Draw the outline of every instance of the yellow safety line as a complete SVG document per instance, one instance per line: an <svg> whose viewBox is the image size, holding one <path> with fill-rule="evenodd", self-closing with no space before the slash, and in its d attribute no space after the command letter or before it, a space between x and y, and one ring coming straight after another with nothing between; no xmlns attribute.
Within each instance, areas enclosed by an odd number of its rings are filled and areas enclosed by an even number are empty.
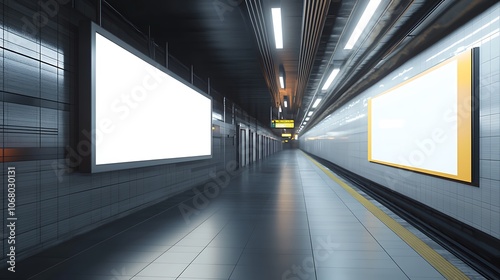
<svg viewBox="0 0 500 280"><path fill-rule="evenodd" d="M344 189L367 209L373 214L419 254L430 264L445 277L448 279L469 279L466 275L412 233L402 226L376 206L353 189L327 169L311 157L304 153L307 157L327 175Z"/></svg>

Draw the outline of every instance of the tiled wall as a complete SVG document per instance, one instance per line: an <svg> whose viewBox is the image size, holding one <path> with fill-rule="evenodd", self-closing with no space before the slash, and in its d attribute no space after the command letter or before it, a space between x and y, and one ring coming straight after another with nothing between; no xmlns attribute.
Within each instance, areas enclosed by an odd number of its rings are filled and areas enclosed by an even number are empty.
<svg viewBox="0 0 500 280"><path fill-rule="evenodd" d="M78 1L80 7L72 7L72 1L43 1L57 4L57 9L53 7L47 12L36 1L2 0L0 4L0 138L2 149L0 207L3 220L2 227L2 245L1 267L5 266L8 245L6 241L7 193L7 167L16 167L16 215L18 219L16 230L16 255L21 258L96 227L209 180L211 171L224 169L227 163L236 160L237 150L234 140L237 122L246 122L250 129L271 137L270 131L260 126L240 109L236 110L237 115L233 116L232 103L226 100L226 121L214 120L213 159L94 174L84 174L71 169L76 161L68 147L74 147L78 133L77 90L77 64L78 20L93 12L84 1ZM190 77L189 69L170 56L169 68L181 76ZM214 112L224 115L223 96L212 90ZM47 20L40 23L39 27L32 29L33 17L43 19L44 15ZM196 77L195 85L206 91L207 82ZM147 49L147 44L138 40L138 36L131 39L135 46L141 46ZM165 61L164 57L158 50L157 61ZM114 18L107 18L102 21L111 22ZM116 27L124 23L117 22Z"/></svg>
<svg viewBox="0 0 500 280"><path fill-rule="evenodd" d="M500 4L496 4L490 9L403 65L398 69L339 109L305 134L300 137L301 148L387 187L406 195L495 237L500 239L500 37ZM480 177L479 188L453 181L368 162L367 157L368 136L367 131L367 100L403 82L406 77L411 77L424 71L470 46L479 46L480 52L480 112Z"/></svg>

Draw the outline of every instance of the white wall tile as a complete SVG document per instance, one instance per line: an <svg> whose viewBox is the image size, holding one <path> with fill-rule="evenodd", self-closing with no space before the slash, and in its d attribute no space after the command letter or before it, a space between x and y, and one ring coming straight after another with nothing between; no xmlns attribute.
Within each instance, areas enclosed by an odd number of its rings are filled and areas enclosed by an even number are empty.
<svg viewBox="0 0 500 280"><path fill-rule="evenodd" d="M494 209L500 209L500 168L499 164L500 160L500 51L499 45L500 37L497 33L493 38L485 38L480 48L480 158L480 188L447 180L367 162L367 115L367 111L363 104L363 100L377 95L403 81L403 77L392 79L406 68L415 67L406 74L413 76L454 55L453 53L460 45L467 46L494 31L498 32L500 25L498 21L467 39L458 45L427 62L426 59L471 34L500 15L500 3L490 9L406 63L378 83L354 98L306 133L300 139L302 149L327 159L358 174L417 200L459 220L486 232L500 239L499 220L492 221L493 216L498 217ZM334 139L307 140L308 137L328 135L328 133L338 134ZM344 121L360 114L366 114L361 119L348 123ZM360 132L364 134L363 138L354 137ZM384 83L384 87L378 86Z"/></svg>

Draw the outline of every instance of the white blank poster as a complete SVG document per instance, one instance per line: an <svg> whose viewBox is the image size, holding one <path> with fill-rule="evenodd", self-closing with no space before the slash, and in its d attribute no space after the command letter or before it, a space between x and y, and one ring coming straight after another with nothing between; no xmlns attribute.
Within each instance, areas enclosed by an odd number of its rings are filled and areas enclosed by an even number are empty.
<svg viewBox="0 0 500 280"><path fill-rule="evenodd" d="M368 160L374 162L446 177L467 181L471 180L471 96L471 52L465 52L430 69L376 97L372 98L369 102L369 135Z"/></svg>
<svg viewBox="0 0 500 280"><path fill-rule="evenodd" d="M96 32L95 67L95 127L96 131L95 148L95 165L203 156L211 156L212 135L211 130L211 99L203 95L101 35Z"/></svg>

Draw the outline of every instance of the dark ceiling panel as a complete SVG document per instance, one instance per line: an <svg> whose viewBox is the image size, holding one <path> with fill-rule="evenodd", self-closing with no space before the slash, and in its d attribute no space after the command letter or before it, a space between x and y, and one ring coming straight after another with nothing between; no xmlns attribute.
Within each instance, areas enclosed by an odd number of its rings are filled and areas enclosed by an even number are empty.
<svg viewBox="0 0 500 280"><path fill-rule="evenodd" d="M265 82L260 63L260 55L257 49L252 29L248 22L248 15L244 1L206 1L192 0L160 1L149 0L135 1L107 0L108 3L135 25L145 32L150 30L151 36L157 44L162 45L168 42L169 53L186 65L192 65L196 75L205 78L210 78L212 86L261 121L267 123L269 119L269 107L271 103L269 90ZM259 110L264 106L267 110Z"/></svg>
<svg viewBox="0 0 500 280"><path fill-rule="evenodd" d="M316 98L321 97L323 101L309 121L308 126L314 125L342 103L356 95L384 73L373 74L376 69L392 69L384 66L387 57L396 57L404 45L420 39L409 34L417 26L435 13L435 7L450 5L445 3L482 3L495 2L486 0L470 1L400 0L382 1L374 16L363 32L361 38L352 50L344 50L344 46L368 2L359 0L182 0L159 1L155 0L130 1L113 0L104 0L146 34L149 30L154 42L161 46L168 42L169 53L186 65L193 65L195 74L203 80L210 78L212 87L233 101L264 124L269 122L269 109L283 103L284 97L288 98L290 105L280 116L294 119L299 125L303 119ZM283 30L284 48L280 50L275 49L271 12L271 8L281 6ZM323 92L321 87L334 66L343 69L330 89ZM281 66L286 74L286 89L280 89L278 78ZM448 16L457 23L458 14Z"/></svg>

